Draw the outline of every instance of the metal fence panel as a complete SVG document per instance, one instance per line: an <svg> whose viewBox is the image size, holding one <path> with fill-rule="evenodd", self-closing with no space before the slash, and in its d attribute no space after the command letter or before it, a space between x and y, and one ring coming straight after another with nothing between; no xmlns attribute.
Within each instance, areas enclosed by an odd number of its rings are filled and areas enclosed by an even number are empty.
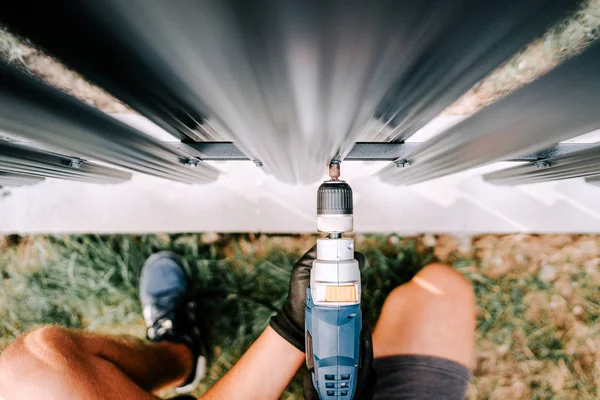
<svg viewBox="0 0 600 400"><path fill-rule="evenodd" d="M592 176L600 174L600 145L587 150L580 151L565 155L518 166L490 173L484 175L484 180L491 183L499 185L517 185L581 177Z"/></svg>
<svg viewBox="0 0 600 400"><path fill-rule="evenodd" d="M431 43L419 58L408 62L411 66L398 80L377 108L377 123L373 123L372 132L365 132L368 136L368 140L387 140L402 142L414 134L482 79L534 39L538 37L576 5L579 1L476 1L467 5L449 21L445 31Z"/></svg>
<svg viewBox="0 0 600 400"><path fill-rule="evenodd" d="M8 186L9 187L13 187L26 186L33 185L40 182L46 178L41 177L18 174L7 172L0 171L0 187Z"/></svg>
<svg viewBox="0 0 600 400"><path fill-rule="evenodd" d="M412 184L447 175L496 161L513 158L522 153L533 153L560 141L592 131L600 127L600 63L600 43L596 43L576 57L564 63L546 75L495 103L481 110L474 115L428 141L422 146L406 156L405 168L398 168L396 164L391 164L378 173L381 179L392 184Z"/></svg>
<svg viewBox="0 0 600 400"><path fill-rule="evenodd" d="M0 171L15 174L23 174L41 178L46 177L88 182L93 183L119 183L130 179L131 173L93 163L73 157L69 157L42 151L29 147L3 141L0 141ZM2 183L2 176L0 176L0 186ZM9 179L5 174L3 179Z"/></svg>
<svg viewBox="0 0 600 400"><path fill-rule="evenodd" d="M354 141L386 137L404 139L415 131L483 77L579 2L572 0L436 0L423 2L405 0L349 1L212 0L171 2L160 0L59 1L35 3L36 13L30 13L30 2L22 0L0 8L0 17L9 27L37 43L180 139L233 141L249 159L262 161L265 171L286 182L312 182L320 178L328 161L351 150Z"/></svg>
<svg viewBox="0 0 600 400"><path fill-rule="evenodd" d="M216 179L219 171L205 163L194 160L195 168L189 168L184 165L188 156L174 148L135 129L83 103L78 100L44 84L40 81L13 68L0 64L1 77L0 84L0 128L10 133L51 147L59 151L113 164L138 172L187 183L205 183Z"/></svg>

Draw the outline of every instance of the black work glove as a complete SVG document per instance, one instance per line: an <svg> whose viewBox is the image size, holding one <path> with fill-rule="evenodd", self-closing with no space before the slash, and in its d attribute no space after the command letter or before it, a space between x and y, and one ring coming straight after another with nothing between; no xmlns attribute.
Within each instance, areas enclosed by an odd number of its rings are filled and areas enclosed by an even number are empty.
<svg viewBox="0 0 600 400"><path fill-rule="evenodd" d="M292 271L288 297L281 311L271 318L270 325L278 334L302 352L306 352L305 345L305 323L306 289L310 284L310 274L316 255L316 246L313 246L295 265ZM359 369L355 399L360 400L371 398L376 379L376 375L372 367L373 355L371 333L364 317L363 319L363 328L361 332L361 343ZM307 369L304 379L304 395L307 400L319 398L312 384L311 374ZM364 267L365 259L363 254L355 252L354 258L358 261L360 270Z"/></svg>
<svg viewBox="0 0 600 400"><path fill-rule="evenodd" d="M306 297L306 289L310 284L310 274L316 255L316 244L306 253L301 258L293 267L290 281L288 297L281 311L272 317L270 321L270 326L282 337L302 352L305 352L305 319Z"/></svg>

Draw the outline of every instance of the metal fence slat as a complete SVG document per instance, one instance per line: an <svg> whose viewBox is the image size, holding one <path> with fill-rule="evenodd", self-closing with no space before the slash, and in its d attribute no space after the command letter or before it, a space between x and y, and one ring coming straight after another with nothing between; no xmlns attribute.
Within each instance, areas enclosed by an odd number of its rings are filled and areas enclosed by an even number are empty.
<svg viewBox="0 0 600 400"><path fill-rule="evenodd" d="M467 2L446 17L446 21L453 21L436 40L424 49L422 56L412 61L407 73L402 75L377 108L377 115L380 121L375 132L365 133L369 135L369 140L388 140L398 142L405 141L486 76L543 33L578 4L578 1L527 1L483 1Z"/></svg>
<svg viewBox="0 0 600 400"><path fill-rule="evenodd" d="M36 184L46 179L42 177L32 176L26 175L13 173L0 171L0 186L2 187L6 186L11 187L27 186Z"/></svg>
<svg viewBox="0 0 600 400"><path fill-rule="evenodd" d="M25 178L22 182L28 180L33 182L37 177L42 178L46 177L94 183L120 183L130 179L132 173L104 166L74 157L70 157L47 152L33 148L4 141L0 141L0 172L13 174L15 180L14 174L30 175L30 178ZM0 186L4 180L8 181L9 175L0 175Z"/></svg>
<svg viewBox="0 0 600 400"><path fill-rule="evenodd" d="M394 184L412 184L440 177L504 159L510 159L524 153L532 153L566 139L590 132L600 127L600 62L600 42L596 42L577 57L567 61L539 79L478 112L472 116L429 140L416 150L405 157L407 161L404 168L399 168L393 163L377 173L382 180Z"/></svg>
<svg viewBox="0 0 600 400"><path fill-rule="evenodd" d="M492 172L484 175L484 181L498 185L517 185L542 182L580 177L592 176L600 174L600 144L594 148L576 152L531 163L525 164L502 170Z"/></svg>
<svg viewBox="0 0 600 400"><path fill-rule="evenodd" d="M188 156L174 148L135 129L111 117L56 89L50 87L38 80L11 67L0 64L0 128L5 131L62 152L112 164L134 171L186 183L205 183L215 180L219 174L217 169L197 160L191 160L195 168L185 167Z"/></svg>

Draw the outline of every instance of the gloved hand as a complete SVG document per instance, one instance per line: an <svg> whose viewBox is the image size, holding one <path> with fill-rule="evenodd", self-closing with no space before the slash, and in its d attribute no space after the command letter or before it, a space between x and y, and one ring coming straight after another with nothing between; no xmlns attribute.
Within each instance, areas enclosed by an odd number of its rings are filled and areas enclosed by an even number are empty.
<svg viewBox="0 0 600 400"><path fill-rule="evenodd" d="M310 274L316 255L316 244L306 253L301 258L293 267L290 281L288 297L281 311L272 317L270 321L270 326L281 336L290 343L301 351L305 353L305 319L306 297L306 289L310 284Z"/></svg>
<svg viewBox="0 0 600 400"><path fill-rule="evenodd" d="M306 289L310 284L310 274L316 255L316 246L313 246L295 265L292 271L288 297L281 311L271 318L270 325L278 334L301 351L305 353L305 323ZM372 367L373 354L371 332L365 318L363 318L363 328L361 334L361 343L359 369L355 399L360 400L371 398L376 379L376 375ZM304 379L304 395L306 400L319 399L313 386L310 373L307 369ZM354 258L358 261L360 270L364 267L365 259L363 254L355 252Z"/></svg>

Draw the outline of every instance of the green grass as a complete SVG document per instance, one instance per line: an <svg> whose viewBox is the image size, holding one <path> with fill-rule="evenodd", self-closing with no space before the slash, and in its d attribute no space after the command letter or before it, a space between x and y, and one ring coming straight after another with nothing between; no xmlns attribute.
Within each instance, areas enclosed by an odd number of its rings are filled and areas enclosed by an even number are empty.
<svg viewBox="0 0 600 400"><path fill-rule="evenodd" d="M143 335L144 329L137 297L137 288L141 265L150 254L162 250L172 250L182 255L201 293L201 302L207 324L209 341L215 347L213 365L202 389L209 386L228 370L265 327L274 311L281 307L286 296L290 273L294 262L303 254L299 249L287 249L269 244L266 237L258 239L245 235L229 235L212 244L203 243L201 234L184 235L31 237L24 240L17 246L7 246L0 259L0 268L3 278L0 285L0 348L4 347L18 336L41 324L57 324L71 328L92 330L107 333ZM387 292L400 283L408 279L425 260L409 244L400 252L398 246L385 246L385 237L374 237L370 245L365 246L365 254L374 261L365 271L365 288L365 301L369 309L379 309ZM289 397L300 391L300 384L297 380L285 395ZM296 241L296 237L281 238L286 242Z"/></svg>
<svg viewBox="0 0 600 400"><path fill-rule="evenodd" d="M428 237L402 238L396 236L366 235L357 237L357 247L365 253L368 262L364 274L364 309L375 310L371 315L373 323L386 296L395 286L408 280L424 265L437 258L452 264L473 282L478 300L477 365L468 398L595 399L600 383L596 346L600 346L597 323L600 307L599 239L594 236L543 237L507 235L476 238L466 247L451 237ZM0 349L6 347L18 336L39 325L53 324L111 334L130 334L143 337L144 327L137 298L137 287L140 268L146 257L159 250L172 250L183 256L201 292L203 309L214 353L211 369L198 395L227 371L264 328L273 312L285 299L291 268L300 255L314 243L314 236L225 235L180 234L176 235L44 236L0 238ZM282 398L300 398L300 383L296 379Z"/></svg>

